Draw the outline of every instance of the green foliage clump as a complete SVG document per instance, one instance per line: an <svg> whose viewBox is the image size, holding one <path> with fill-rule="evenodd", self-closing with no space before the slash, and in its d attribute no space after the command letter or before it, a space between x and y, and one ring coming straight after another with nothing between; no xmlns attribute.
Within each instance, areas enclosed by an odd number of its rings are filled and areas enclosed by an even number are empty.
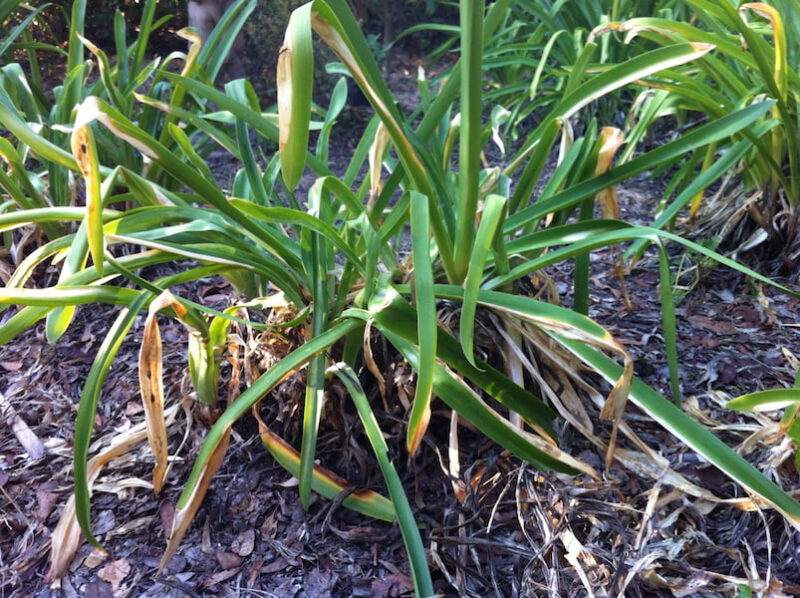
<svg viewBox="0 0 800 598"><path fill-rule="evenodd" d="M130 37L136 37L135 25L141 21L146 3L138 0L92 0L91 7L85 17L85 35L106 52L113 52L114 44L114 29L110 26L118 10L124 14L127 32ZM185 43L175 36L174 31L186 24L186 0L161 0L156 5L154 15L156 21L169 17L169 28L157 31L151 44L153 51L163 55L178 48L185 47ZM35 29L39 31L40 41L59 42L66 39L70 24L70 13L73 0L52 0L48 2L40 1L27 3L35 7L44 7ZM23 9L17 9L16 18L23 18L28 12ZM18 5L22 2L13 2Z"/></svg>
<svg viewBox="0 0 800 598"><path fill-rule="evenodd" d="M421 450L436 399L508 452L541 469L601 477L593 466L569 454L554 420L576 421L557 399L566 388L576 394L602 378L612 388L598 413L611 430L605 447L611 460L627 400L753 494L791 518L800 520L800 504L680 408L675 314L665 242L677 243L787 292L791 291L715 252L668 232L618 220L612 186L632 177L672 165L747 131L773 109L773 102L756 101L732 110L650 151L614 164L614 154L624 143L624 133L590 120L579 135L571 124L587 106L633 84L658 80L665 72L708 59L711 46L680 41L592 69L593 41L579 37L575 63L567 74L554 69L546 76L564 80L541 105L539 122L519 133L519 144L496 164L486 162L488 143L502 144L501 123L515 124L522 111L500 117L503 97L486 92L484 39L508 27L509 0L500 0L487 9L483 0L462 0L457 41L463 50L448 79L437 87L419 77L420 108L404 115L345 0L313 0L292 11L294 0L272 3L239 0L202 51L195 39L177 74L144 57L145 40L128 44L120 17L115 20L115 44L122 58L113 67L104 52L81 39L87 1L75 0L68 52L71 68L53 111L20 77L18 64L0 69L0 123L15 137L0 144L6 167L1 176L0 230L12 238L22 226L39 225L47 241L23 260L0 295L0 304L21 307L0 325L0 344L45 318L52 342L64 333L78 304L107 303L122 306L89 372L79 404L74 441L75 511L82 532L91 543L89 446L102 386L123 340L143 310L150 312L139 365L153 454L163 467L152 475L154 489L162 486L167 459L156 312L177 319L189 329L188 362L196 399L217 403L219 362L232 321L278 336L287 324L248 322L238 309L287 309L306 342L290 347L228 404L206 435L178 501L162 569L176 549L225 454L235 420L252 411L287 376L305 369L305 390L299 451L262 425L261 438L274 458L298 479L301 502L308 507L311 491L333 498L348 485L316 464L317 440L326 395L334 386L353 401L390 495L356 492L342 504L400 524L418 597L434 593L421 535L373 410L380 409L363 387L383 384L368 346L380 334L415 372L415 392L406 414L406 450L411 457ZM588 316L589 253L631 241L655 245L659 259L661 323L675 404L633 376L633 363L623 344ZM312 31L332 50L375 111L341 176L331 173L329 147L348 92L340 78L323 108L314 108L318 69ZM253 87L245 78L213 86L235 32L250 13L250 36L271 41L260 45L265 70L278 59L286 19L289 48L280 53L279 114L263 112ZM574 310L559 306L525 292L546 267L574 259ZM219 274L239 290L245 301L221 312L180 296L182 282ZM220 187L205 158L212 150L226 152L241 164L230 189ZM27 286L33 271L52 262L63 268L57 285L43 290ZM83 47L90 49L101 78L87 88ZM476 338L476 321L494 334L488 358ZM156 279L146 266L174 262L177 273ZM148 36L156 0L147 0L140 30ZM457 326L443 326L443 310L458 306ZM259 153L258 140L280 143L274 155ZM552 172L544 167L554 152L560 159ZM592 218L597 203L605 218ZM56 559L51 576L65 565ZM51 193L59 180L62 194Z"/></svg>

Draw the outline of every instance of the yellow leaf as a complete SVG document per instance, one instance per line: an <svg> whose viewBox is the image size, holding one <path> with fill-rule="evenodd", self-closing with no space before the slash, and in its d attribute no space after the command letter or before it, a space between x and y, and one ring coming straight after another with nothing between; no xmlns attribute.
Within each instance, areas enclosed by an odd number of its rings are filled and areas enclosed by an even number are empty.
<svg viewBox="0 0 800 598"><path fill-rule="evenodd" d="M85 182L85 196L87 233L91 255L99 275L103 275L104 248L101 187L97 151L93 135L90 127L91 117L80 105L71 139L71 149Z"/></svg>
<svg viewBox="0 0 800 598"><path fill-rule="evenodd" d="M624 134L620 129L613 127L603 127L600 133L601 146L599 151L595 168L595 175L599 175L608 171L612 164L614 156L623 142L624 138ZM597 193L596 199L600 207L602 216L604 218L614 219L618 218L618 211L615 188L611 186Z"/></svg>
<svg viewBox="0 0 800 598"><path fill-rule="evenodd" d="M370 184L369 200L371 204L382 189L381 172L384 155L390 139L389 133L383 122L380 122L375 134L374 139L369 151L369 162Z"/></svg>
<svg viewBox="0 0 800 598"><path fill-rule="evenodd" d="M139 357L139 384L146 418L148 442L155 460L155 466L153 470L153 488L156 495L160 492L167 472L168 458L168 447L167 432L164 420L164 407L162 345L156 314L165 307L171 307L178 313L184 309L169 292L165 292L151 303L145 325Z"/></svg>

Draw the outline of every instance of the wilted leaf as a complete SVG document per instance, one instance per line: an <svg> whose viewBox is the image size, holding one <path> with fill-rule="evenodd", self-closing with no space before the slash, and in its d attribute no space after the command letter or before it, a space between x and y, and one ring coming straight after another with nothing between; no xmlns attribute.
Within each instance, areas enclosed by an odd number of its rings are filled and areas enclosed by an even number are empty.
<svg viewBox="0 0 800 598"><path fill-rule="evenodd" d="M58 523L52 534L50 557L50 565L45 579L51 581L61 577L66 571L75 553L81 542L81 532L75 515L75 499L74 494L68 499ZM87 466L87 484L90 490L101 470L109 461L124 454L148 436L144 424L139 424L113 440L111 446L90 460ZM179 405L175 405L166 412L167 424L173 421Z"/></svg>
<svg viewBox="0 0 800 598"><path fill-rule="evenodd" d="M228 446L230 435L230 428L228 426L207 460L203 465L202 472L193 488L186 504L175 511L171 530L166 548L159 565L158 572L163 571L179 545L204 497L214 474L221 464Z"/></svg>
<svg viewBox="0 0 800 598"><path fill-rule="evenodd" d="M233 577L239 573L239 568L233 568L220 571L210 576L204 581L202 585L207 588L216 585Z"/></svg>
<svg viewBox="0 0 800 598"><path fill-rule="evenodd" d="M86 558L83 563L83 566L88 567L86 568L94 569L107 560L108 554L96 548L92 548L91 553Z"/></svg>
<svg viewBox="0 0 800 598"><path fill-rule="evenodd" d="M58 495L54 492L51 491L49 486L53 482L47 482L48 487L40 487L36 492L37 508L34 514L37 521L44 522L52 511L53 510L58 499Z"/></svg>
<svg viewBox="0 0 800 598"><path fill-rule="evenodd" d="M383 161L383 157L390 139L389 132L382 122L378 125L373 142L369 150L369 160L370 190L369 194L370 202L374 200L382 190L381 172Z"/></svg>
<svg viewBox="0 0 800 598"><path fill-rule="evenodd" d="M0 392L0 415L4 421L11 421L11 428L14 435L20 444L28 454L29 460L34 461L41 459L45 454L45 447L41 441L29 427L25 421L21 418L11 403L7 401L4 395Z"/></svg>
<svg viewBox="0 0 800 598"><path fill-rule="evenodd" d="M104 260L104 246L101 189L99 163L96 145L90 124L94 117L94 104L88 101L78 107L76 119L71 139L71 150L85 181L86 189L86 223L90 252L98 273L102 275Z"/></svg>
<svg viewBox="0 0 800 598"><path fill-rule="evenodd" d="M613 127L603 127L600 133L600 140L601 146L599 151L594 174L599 175L608 171L612 165L614 155L622 144L624 139L624 134L620 129ZM601 210L602 217L608 219L614 219L618 218L618 211L615 188L612 186L601 191L597 194L596 198Z"/></svg>
<svg viewBox="0 0 800 598"><path fill-rule="evenodd" d="M167 432L164 420L164 402L161 337L156 315L162 309L169 306L179 305L169 292L165 292L151 303L145 324L139 356L139 383L146 419L148 441L155 460L155 466L153 470L153 489L156 494L160 492L166 475L168 462L168 445Z"/></svg>
<svg viewBox="0 0 800 598"><path fill-rule="evenodd" d="M392 502L383 496L366 488L352 491L341 503L351 509L375 518L391 522L396 516ZM269 429L259 415L257 405L253 405L252 413L259 423L259 432L263 444L280 465L295 476L299 472L300 458L298 451ZM333 498L348 488L350 484L335 473L315 464L312 473L312 489L326 498ZM296 486L296 479L291 483Z"/></svg>
<svg viewBox="0 0 800 598"><path fill-rule="evenodd" d="M311 7L310 3L299 8L292 13L287 27L283 45L278 56L277 73L277 86L279 121L279 145L281 169L285 183L289 189L294 189L298 184L305 165L305 157L308 147L308 136L311 106L311 84L304 76L313 69L313 54L311 48L311 33L309 17Z"/></svg>

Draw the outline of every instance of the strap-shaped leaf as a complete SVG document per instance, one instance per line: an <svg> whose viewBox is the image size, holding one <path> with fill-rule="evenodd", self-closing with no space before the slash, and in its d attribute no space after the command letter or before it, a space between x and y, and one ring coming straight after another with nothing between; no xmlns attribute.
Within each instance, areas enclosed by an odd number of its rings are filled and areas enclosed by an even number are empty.
<svg viewBox="0 0 800 598"><path fill-rule="evenodd" d="M460 63L461 81L461 109L459 135L459 171L458 182L459 186L458 203L456 211L456 231L454 243L455 273L457 277L453 282L460 282L467 277L468 268L475 265L470 256L475 238L475 220L477 213L479 194L479 179L482 130L481 115L483 108L482 88L484 75L482 69L484 0L462 0L459 5L461 32L461 59Z"/></svg>
<svg viewBox="0 0 800 598"><path fill-rule="evenodd" d="M511 410L520 414L536 427L540 428L552 439L555 435L550 423L557 415L538 398L511 381L501 372L477 358L475 367L467 360L458 341L441 328L437 328L437 338L438 358L445 364ZM414 310L393 288L387 287L377 294L370 308L375 321L388 331L414 346L419 346L418 332ZM450 287L458 290L457 298L461 300L462 294L460 287ZM415 368L421 365L415 361ZM408 290L401 288L404 293Z"/></svg>
<svg viewBox="0 0 800 598"><path fill-rule="evenodd" d="M434 282L430 254L430 237L428 197L412 191L410 195L411 207L411 230L412 252L414 263L414 298L417 314L417 325L420 347L420 360L413 403L409 418L406 441L406 445L410 455L415 455L428 426L430 415L430 406L437 349L437 314L433 286Z"/></svg>
<svg viewBox="0 0 800 598"><path fill-rule="evenodd" d="M611 336L607 330L586 316L560 306L536 300L530 297L494 291L479 290L476 298L478 303L495 310L503 312L519 320L530 323L538 327L613 353L622 358L624 365L620 376L614 381L614 385L600 414L601 419L618 421L623 411L633 371L633 361L623 346ZM436 285L435 289L437 296L450 299L457 299L465 295L461 288L453 285Z"/></svg>
<svg viewBox="0 0 800 598"><path fill-rule="evenodd" d="M265 447L277 462L288 472L295 477L299 476L300 464L300 457L298 452L270 429L263 421L258 411L258 405L254 405L252 412L258 423L261 440ZM393 521L397 516L392 502L374 491L365 489L356 489L349 493L342 503L345 507L368 516L389 522ZM312 489L319 494L329 499L334 499L349 488L351 484L336 474L320 466L315 464L312 476Z"/></svg>
<svg viewBox="0 0 800 598"><path fill-rule="evenodd" d="M291 191L299 184L305 165L305 158L308 148L309 125L311 114L313 63L310 20L312 4L308 3L295 10L292 14L287 27L283 45L279 52L277 71L277 86L279 117L279 149L281 157L281 169L285 183Z"/></svg>
<svg viewBox="0 0 800 598"><path fill-rule="evenodd" d="M92 116L85 109L79 108L71 140L71 149L85 182L86 208L85 221L90 253L98 271L102 276L104 259L103 260L104 249L101 185L99 167L99 159L93 133L90 126Z"/></svg>
<svg viewBox="0 0 800 598"><path fill-rule="evenodd" d="M546 470L553 470L573 473L580 471L596 477L596 472L586 464L570 456L546 441L514 426L488 406L484 400L466 384L458 373L436 362L434 366L434 393L450 407L496 443L537 467ZM418 344L409 341L395 332L396 317L388 307L400 297L390 288L385 288L387 296L377 293L369 314L363 313L361 317L372 317L376 328L382 333L403 356L414 369L418 371L420 366Z"/></svg>
<svg viewBox="0 0 800 598"><path fill-rule="evenodd" d="M100 546L91 531L90 518L90 494L87 465L88 452L100 393L111 364L123 341L139 312L151 297L150 293L145 291L139 293L119 315L106 336L94 360L87 377L80 399L75 424L73 455L74 490L76 513L81 530L89 543L95 546Z"/></svg>
<svg viewBox="0 0 800 598"><path fill-rule="evenodd" d="M676 160L693 150L728 137L748 127L763 116L774 103L768 101L755 104L719 119L701 126L673 141L661 146L609 171L602 175L596 176L540 201L511 215L504 224L504 230L509 233L536 221L547 213L554 212L575 204L609 186L627 179L641 172L652 169L656 165L664 164L672 160Z"/></svg>
<svg viewBox="0 0 800 598"><path fill-rule="evenodd" d="M351 367L341 361L329 370L336 374L347 389L355 405L361 421L386 483L397 517L406 551L409 557L411 572L416 595L422 597L433 596L433 585L422 540L407 497L404 491L398 474L390 459L388 447L361 384Z"/></svg>
<svg viewBox="0 0 800 598"><path fill-rule="evenodd" d="M478 292L483 275L487 257L494 241L500 227L501 218L505 211L506 199L498 195L489 195L485 201L480 224L471 252L467 274L464 284L464 292L459 329L462 348L467 359L471 364L475 366L473 345L475 318Z"/></svg>
<svg viewBox="0 0 800 598"><path fill-rule="evenodd" d="M218 453L219 447L226 443L232 424L265 395L280 382L345 335L363 326L358 320L348 319L331 327L321 335L317 336L279 361L263 374L227 408L207 434L195 460L193 467L176 504L178 510L187 509L201 500L207 488L207 481L206 471ZM176 547L188 527L188 524L170 539L170 545ZM163 569L169 559L166 553L159 566Z"/></svg>
<svg viewBox="0 0 800 598"><path fill-rule="evenodd" d="M22 301L23 294L12 298L10 303L18 305L29 305L20 310L0 326L0 345L4 344L48 314L55 306L72 304L69 300L59 302L58 298L65 294L61 290L45 289L46 295L35 296L40 292L28 288L25 292L32 292L34 296L29 300ZM217 265L189 269L156 281L155 286L164 288L220 273L226 267ZM131 268L139 268L160 263L168 262L174 259L170 254L151 251L121 257L117 264L123 263ZM96 281L99 278L94 268L87 268L63 281L66 289ZM97 286L88 286L85 293L72 296L77 303L82 303L80 297L85 295L87 303L97 303ZM128 300L134 296L130 294L133 289L113 290L108 303L116 303L117 298L121 301L120 293L125 293ZM215 315L216 310L211 310L195 304L194 307L202 308Z"/></svg>
<svg viewBox="0 0 800 598"><path fill-rule="evenodd" d="M78 271L84 268L88 255L88 245L87 224L85 219L74 236L74 241L67 250L68 254L59 276L59 283ZM55 308L48 316L45 331L48 342L53 344L66 331L73 318L75 311L74 306Z"/></svg>
<svg viewBox="0 0 800 598"><path fill-rule="evenodd" d="M746 394L731 400L726 403L726 407L738 411L753 411L757 412L772 411L786 408L800 403L800 389L794 388L783 388L779 389L773 389Z"/></svg>
<svg viewBox="0 0 800 598"><path fill-rule="evenodd" d="M781 489L708 430L640 380L634 377L630 391L630 400L671 433L726 474L731 479L762 499L782 513L796 528L800 526L800 504ZM621 373L621 368L614 361L590 347L578 342L560 338L554 335L557 340L583 360L609 381L616 379Z"/></svg>
<svg viewBox="0 0 800 598"><path fill-rule="evenodd" d="M542 122L528 137L519 153L527 152L529 145L536 142L542 135L544 126L553 119L567 119L593 101L615 90L653 74L694 60L705 55L713 49L713 45L702 43L683 43L656 49L634 57L591 78L562 99Z"/></svg>
<svg viewBox="0 0 800 598"><path fill-rule="evenodd" d="M161 337L156 315L158 311L168 306L174 309L184 310L182 306L176 302L169 292L165 292L150 303L148 314L145 322L139 357L139 385L146 418L148 443L155 460L153 472L153 490L156 495L160 493L167 472L168 450L167 432L164 420L164 397L162 351Z"/></svg>

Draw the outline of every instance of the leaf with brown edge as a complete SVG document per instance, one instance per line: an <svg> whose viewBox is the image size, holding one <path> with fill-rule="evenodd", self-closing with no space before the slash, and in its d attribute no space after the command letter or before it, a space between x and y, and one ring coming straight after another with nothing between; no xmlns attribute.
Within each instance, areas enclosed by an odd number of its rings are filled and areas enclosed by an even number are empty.
<svg viewBox="0 0 800 598"><path fill-rule="evenodd" d="M623 132L619 129L615 127L602 127L600 134L600 147L597 158L594 174L597 175L603 174L611 168L614 156L623 142L624 138ZM618 212L616 194L614 186L610 186L597 193L596 198L601 210L602 217L609 219L618 219Z"/></svg>
<svg viewBox="0 0 800 598"><path fill-rule="evenodd" d="M94 119L93 110L90 104L85 103L78 106L76 119L71 139L71 150L85 182L86 224L90 252L97 272L102 276L104 260L104 239L103 235L102 198L99 165L97 150L90 123Z"/></svg>
<svg viewBox="0 0 800 598"><path fill-rule="evenodd" d="M157 574L162 572L177 549L204 497L214 475L221 464L228 446L232 427L228 426L206 461L203 466L202 472L191 491L188 502L181 508L175 510L171 529L166 548L159 564Z"/></svg>
<svg viewBox="0 0 800 598"><path fill-rule="evenodd" d="M296 450L279 436L270 430L260 416L257 404L252 407L252 413L258 423L261 440L267 450L283 468L296 477L299 473L300 467L300 455ZM343 501L342 505L350 509L374 518L392 522L396 517L395 509L391 501L385 497L369 489L362 489L351 492ZM311 488L319 494L332 500L350 487L350 483L336 474L320 466L315 464L312 473Z"/></svg>
<svg viewBox="0 0 800 598"><path fill-rule="evenodd" d="M309 124L311 116L312 86L308 77L313 70L313 59L310 18L311 3L298 7L292 14L287 27L283 45L278 56L277 73L277 86L279 125L279 146L281 170L285 184L291 191L298 185L305 166L305 155L308 149Z"/></svg>
<svg viewBox="0 0 800 598"><path fill-rule="evenodd" d="M373 142L370 147L368 156L369 162L370 189L369 194L370 205L382 190L381 171L383 163L383 158L390 140L389 131L381 120L377 128Z"/></svg>
<svg viewBox="0 0 800 598"><path fill-rule="evenodd" d="M81 531L76 518L75 500L74 493L68 500L62 512L56 527L52 532L48 571L45 580L51 581L62 577L66 572L75 554L81 543ZM146 425L142 422L112 440L112 445L104 451L92 458L87 464L87 482L90 489L102 469L109 461L126 453L147 437ZM165 414L167 425L173 421L180 405L173 405Z"/></svg>
<svg viewBox="0 0 800 598"><path fill-rule="evenodd" d="M166 476L168 463L168 447L167 432L164 420L164 402L162 348L160 332L156 316L158 312L166 307L172 307L178 314L184 309L167 290L151 303L145 324L139 356L139 385L146 418L148 443L155 460L153 472L153 489L155 494L159 494Z"/></svg>
<svg viewBox="0 0 800 598"><path fill-rule="evenodd" d="M624 132L616 127L602 127L600 134L600 146L595 166L594 175L602 175L612 168L614 157L624 141ZM619 214L616 191L613 185L598 192L595 197L596 201L600 208L602 218L609 219L619 219ZM612 250L614 257L613 271L620 284L627 311L632 311L632 306L624 279L624 265L619 248L615 246Z"/></svg>

